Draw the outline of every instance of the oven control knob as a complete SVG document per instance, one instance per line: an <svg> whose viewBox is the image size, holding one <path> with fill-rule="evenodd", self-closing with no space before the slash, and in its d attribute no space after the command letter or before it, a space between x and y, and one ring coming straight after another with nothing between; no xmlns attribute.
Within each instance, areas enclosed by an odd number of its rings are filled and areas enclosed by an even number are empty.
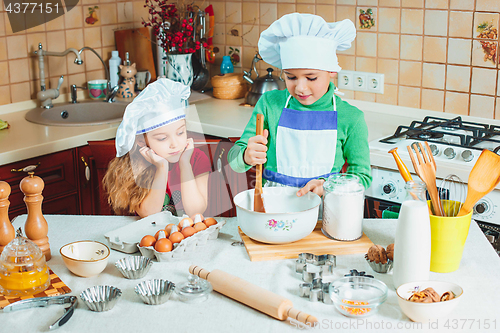
<svg viewBox="0 0 500 333"><path fill-rule="evenodd" d="M480 202L482 203L478 203L474 208L474 211L478 214L482 214L488 210L488 206L486 202Z"/></svg>
<svg viewBox="0 0 500 333"><path fill-rule="evenodd" d="M443 153L444 153L445 157L449 159L453 159L456 155L455 150L453 148L449 147L445 149Z"/></svg>
<svg viewBox="0 0 500 333"><path fill-rule="evenodd" d="M439 148L434 144L430 144L429 146L431 150L431 152L433 156L437 156L439 153Z"/></svg>
<svg viewBox="0 0 500 333"><path fill-rule="evenodd" d="M392 183L388 183L384 185L382 189L384 193L390 196L392 196L394 195L396 191L396 187Z"/></svg>
<svg viewBox="0 0 500 333"><path fill-rule="evenodd" d="M469 161L473 160L474 156L471 150L464 150L461 155L464 161L467 162L471 162Z"/></svg>

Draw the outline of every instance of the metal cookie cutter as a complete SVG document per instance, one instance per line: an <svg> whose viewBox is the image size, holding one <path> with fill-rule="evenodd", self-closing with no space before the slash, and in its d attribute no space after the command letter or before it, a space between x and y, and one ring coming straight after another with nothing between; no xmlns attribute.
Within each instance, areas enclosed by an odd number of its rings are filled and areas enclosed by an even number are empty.
<svg viewBox="0 0 500 333"><path fill-rule="evenodd" d="M333 270L336 266L336 256L331 254L319 255L319 256L309 253L300 253L296 262L296 272L302 274L302 280L307 283L299 284L299 293L301 297L308 297L310 301L317 302L322 302L328 304L332 304L332 300L328 297L328 293L330 285L330 282L323 282L322 278L333 274Z"/></svg>
<svg viewBox="0 0 500 333"><path fill-rule="evenodd" d="M302 281L311 283L316 279L333 274L333 270L336 266L336 256L331 254L319 255L319 256L309 253L301 253L296 261L295 268L296 272L302 274Z"/></svg>
<svg viewBox="0 0 500 333"><path fill-rule="evenodd" d="M50 326L49 325L49 330L53 330L58 328L65 324L72 316L77 305L78 304L76 296L52 296L49 297L32 298L18 301L7 306L3 308L0 312L9 312L21 310L38 307L46 307L53 304L70 304L64 311L63 315L55 322Z"/></svg>

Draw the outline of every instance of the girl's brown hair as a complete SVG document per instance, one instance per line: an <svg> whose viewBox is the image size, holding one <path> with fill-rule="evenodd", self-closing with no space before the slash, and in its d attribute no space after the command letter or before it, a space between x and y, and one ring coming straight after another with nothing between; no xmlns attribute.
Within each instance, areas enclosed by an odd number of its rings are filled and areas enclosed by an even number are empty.
<svg viewBox="0 0 500 333"><path fill-rule="evenodd" d="M115 213L119 215L134 214L145 197L149 194L156 170L154 165L149 165L139 152L139 148L136 143L133 149L125 155L120 157L115 157L109 164L108 169L103 179L104 190L108 193L108 201Z"/></svg>

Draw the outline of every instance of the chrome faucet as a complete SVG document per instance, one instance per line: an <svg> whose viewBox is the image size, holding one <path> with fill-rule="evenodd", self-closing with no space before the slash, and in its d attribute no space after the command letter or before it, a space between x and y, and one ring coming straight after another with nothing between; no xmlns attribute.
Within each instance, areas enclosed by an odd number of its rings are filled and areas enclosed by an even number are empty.
<svg viewBox="0 0 500 333"><path fill-rule="evenodd" d="M64 56L71 52L73 52L76 56L75 63L79 65L83 64L80 55L76 49L70 48L62 52L51 52L43 50L41 42L38 44L38 50L34 51L34 54L37 54L39 59L39 70L41 86L41 91L39 91L37 95L37 99L41 101L41 107L46 109L53 108L52 99L56 99L59 95L59 91L64 79L62 75L58 82L58 87L55 89L46 89L45 77L44 68L44 56Z"/></svg>
<svg viewBox="0 0 500 333"><path fill-rule="evenodd" d="M78 51L79 57L84 50L88 50L94 53L99 59L103 65L105 72L107 83L107 91L106 96L104 101L107 102L112 103L114 102L114 98L118 92L119 86L116 86L111 89L110 76L108 68L102 58L93 48L85 46Z"/></svg>

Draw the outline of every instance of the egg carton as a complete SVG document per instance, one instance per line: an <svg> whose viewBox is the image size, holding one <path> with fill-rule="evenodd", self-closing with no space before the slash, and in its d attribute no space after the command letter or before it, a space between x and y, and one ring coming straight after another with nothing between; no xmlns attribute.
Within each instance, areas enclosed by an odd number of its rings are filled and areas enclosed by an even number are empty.
<svg viewBox="0 0 500 333"><path fill-rule="evenodd" d="M166 262L178 259L182 259L195 252L196 247L205 245L208 240L213 240L218 238L219 232L226 222L225 220L221 220L215 225L213 225L202 231L200 231L193 235L182 240L181 242L174 244L174 249L169 252L159 252L155 250L153 246L142 247L137 243L137 247L143 256L153 259L157 259L158 262Z"/></svg>
<svg viewBox="0 0 500 333"><path fill-rule="evenodd" d="M218 223L185 239L174 246L174 248L171 252L154 254L156 251L151 247L144 247L142 251L138 245L144 235L154 235L158 230L163 229L170 223L177 225L184 218L189 216L185 215L181 217L174 216L168 211L164 211L159 213L148 216L118 229L108 232L104 236L107 240L110 248L121 252L132 254L140 250L142 255L152 259L157 258L158 261L165 261L174 258L181 258L186 252L190 252L197 246L202 246L209 240L216 239L222 226L227 222L224 220L218 221Z"/></svg>

